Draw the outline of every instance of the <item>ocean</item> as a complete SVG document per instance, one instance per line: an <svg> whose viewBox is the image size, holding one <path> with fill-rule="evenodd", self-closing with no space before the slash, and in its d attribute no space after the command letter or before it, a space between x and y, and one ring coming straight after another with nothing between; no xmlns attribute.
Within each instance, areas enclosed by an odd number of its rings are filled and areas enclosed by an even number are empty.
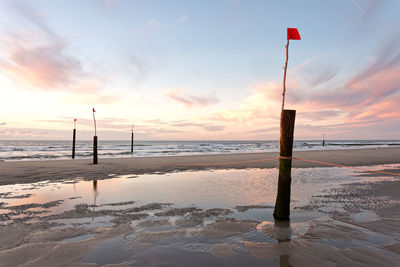
<svg viewBox="0 0 400 267"><path fill-rule="evenodd" d="M229 153L277 152L279 148L278 141L135 141L133 154L130 153L130 141L105 141L99 140L98 147L99 158L135 157L160 156L187 155L222 154ZM31 160L66 159L71 158L72 141L60 140L4 140L0 142L0 161ZM367 148L375 148L395 146L400 146L400 140L327 140L324 147L321 140L298 140L294 142L294 151L317 150L352 149ZM77 141L75 158L88 158L92 156L92 141Z"/></svg>

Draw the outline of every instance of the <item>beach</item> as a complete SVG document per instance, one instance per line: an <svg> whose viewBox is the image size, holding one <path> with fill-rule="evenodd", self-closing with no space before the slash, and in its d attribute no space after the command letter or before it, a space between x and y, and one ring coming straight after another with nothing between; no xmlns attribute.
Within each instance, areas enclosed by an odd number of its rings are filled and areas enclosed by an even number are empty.
<svg viewBox="0 0 400 267"><path fill-rule="evenodd" d="M395 266L400 259L400 179L394 174L400 174L400 147L312 151L295 151L293 156L291 221L275 221L272 215L277 189L278 153L252 153L132 158L99 158L99 165L93 165L90 159L38 161L8 161L0 163L0 230L2 237L0 244L0 266L245 266ZM356 169L321 164L321 162L351 167ZM379 172L362 171L367 169Z"/></svg>
<svg viewBox="0 0 400 267"><path fill-rule="evenodd" d="M8 161L0 163L0 184L6 184L36 182L46 180L54 180L71 179L77 177L84 179L103 179L108 178L110 174L118 175L162 173L177 171L216 169L227 169L232 168L236 169L249 168L276 168L278 165L278 153L274 152L268 152L264 153L250 153L177 156L158 157L102 158L100 157L98 165L92 165L92 159L24 161ZM392 147L390 148L356 149L336 150L314 151L293 151L293 157L349 166L362 166L386 164L399 163L400 159L400 147ZM324 164L294 160L293 167L297 168L320 167Z"/></svg>

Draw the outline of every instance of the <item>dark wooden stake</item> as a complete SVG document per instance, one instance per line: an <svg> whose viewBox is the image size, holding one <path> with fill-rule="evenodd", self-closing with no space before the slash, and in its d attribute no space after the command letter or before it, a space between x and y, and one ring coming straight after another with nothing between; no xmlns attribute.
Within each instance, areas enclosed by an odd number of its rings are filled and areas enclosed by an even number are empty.
<svg viewBox="0 0 400 267"><path fill-rule="evenodd" d="M325 146L325 134L323 132L323 138L322 145Z"/></svg>
<svg viewBox="0 0 400 267"><path fill-rule="evenodd" d="M97 145L97 136L94 136L93 141L93 164L98 164L98 160Z"/></svg>
<svg viewBox="0 0 400 267"><path fill-rule="evenodd" d="M73 135L72 150L72 159L76 158L75 157L75 152L76 136L76 129L73 129Z"/></svg>
<svg viewBox="0 0 400 267"><path fill-rule="evenodd" d="M133 154L134 139L134 134L132 131L131 136L131 154Z"/></svg>
<svg viewBox="0 0 400 267"><path fill-rule="evenodd" d="M134 137L133 126L132 124L131 133L131 154L133 154L133 149L134 141Z"/></svg>
<svg viewBox="0 0 400 267"><path fill-rule="evenodd" d="M296 111L294 110L283 110L281 114L280 137L280 148L278 190L274 212L275 219L280 220L289 220L290 214L290 206L291 184L291 174L293 142L294 130Z"/></svg>

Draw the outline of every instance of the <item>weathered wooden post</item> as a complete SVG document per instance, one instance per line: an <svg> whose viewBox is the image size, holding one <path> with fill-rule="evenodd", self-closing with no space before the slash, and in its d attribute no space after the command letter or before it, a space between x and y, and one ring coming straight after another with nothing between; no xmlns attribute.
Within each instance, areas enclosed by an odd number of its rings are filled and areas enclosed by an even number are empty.
<svg viewBox="0 0 400 267"><path fill-rule="evenodd" d="M78 119L74 119L74 123L73 136L72 151L72 159L76 158L75 157L75 152L76 136L76 120Z"/></svg>
<svg viewBox="0 0 400 267"><path fill-rule="evenodd" d="M131 135L131 154L133 154L133 149L134 141L134 137L133 126L132 124Z"/></svg>
<svg viewBox="0 0 400 267"><path fill-rule="evenodd" d="M291 185L291 173L292 159L293 141L296 110L284 110L286 88L286 77L289 54L289 46L290 40L302 40L296 28L287 28L286 62L285 60L283 83L280 129L280 141L279 164L278 191L273 215L276 220L290 220L290 207Z"/></svg>
<svg viewBox="0 0 400 267"><path fill-rule="evenodd" d="M322 137L323 135L322 145L325 146L325 135L323 132Z"/></svg>
<svg viewBox="0 0 400 267"><path fill-rule="evenodd" d="M97 136L94 136L93 141L93 164L98 164L98 160L97 145Z"/></svg>
<svg viewBox="0 0 400 267"><path fill-rule="evenodd" d="M283 110L281 116L280 133L281 131L280 142L279 165L278 192L274 212L274 217L279 220L289 220L290 212L291 181L292 152L293 148L293 141L296 110Z"/></svg>
<svg viewBox="0 0 400 267"><path fill-rule="evenodd" d="M95 136L93 138L93 164L98 164L98 160L97 147L97 132L95 116L95 112L96 112L94 108L93 109L93 115L95 131Z"/></svg>

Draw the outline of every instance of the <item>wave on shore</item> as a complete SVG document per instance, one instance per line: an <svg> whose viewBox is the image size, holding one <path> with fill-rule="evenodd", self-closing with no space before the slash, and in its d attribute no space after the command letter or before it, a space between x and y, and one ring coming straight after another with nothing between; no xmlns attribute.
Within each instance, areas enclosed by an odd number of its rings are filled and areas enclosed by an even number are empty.
<svg viewBox="0 0 400 267"><path fill-rule="evenodd" d="M99 140L99 156L106 158L135 156L135 157L158 156L189 155L220 154L231 153L277 152L279 148L278 141L135 141L133 154L130 153L130 141L105 141ZM0 160L14 160L66 159L71 157L72 142L64 140L47 140L33 141L8 140L4 141L0 141ZM364 148L375 148L396 146L400 146L400 140L342 140L326 141L323 147L321 140L299 140L294 142L294 151L321 150L351 149ZM76 148L76 158L88 158L92 156L92 141L77 141Z"/></svg>

